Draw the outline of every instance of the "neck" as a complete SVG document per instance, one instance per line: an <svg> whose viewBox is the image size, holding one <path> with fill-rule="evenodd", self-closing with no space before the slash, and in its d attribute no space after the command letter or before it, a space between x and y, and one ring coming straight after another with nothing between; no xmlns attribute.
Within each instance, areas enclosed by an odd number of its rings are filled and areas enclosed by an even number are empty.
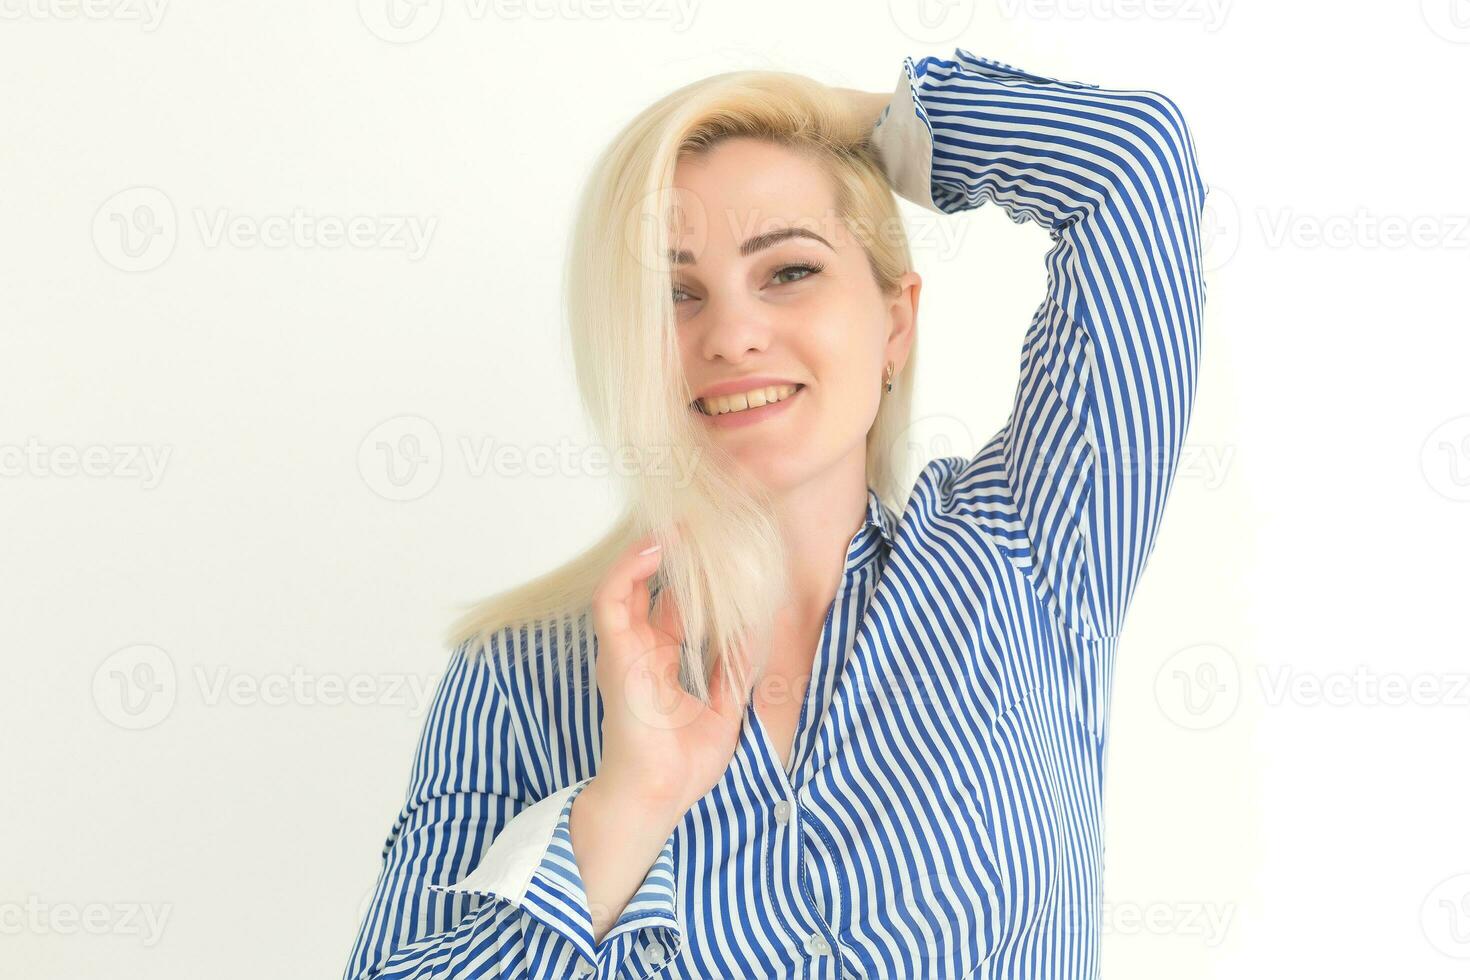
<svg viewBox="0 0 1470 980"><path fill-rule="evenodd" d="M864 454L860 451L807 482L784 491L776 497L776 513L787 546L789 597L779 616L796 625L822 622L834 598L843 573L849 543L866 518L867 488Z"/></svg>

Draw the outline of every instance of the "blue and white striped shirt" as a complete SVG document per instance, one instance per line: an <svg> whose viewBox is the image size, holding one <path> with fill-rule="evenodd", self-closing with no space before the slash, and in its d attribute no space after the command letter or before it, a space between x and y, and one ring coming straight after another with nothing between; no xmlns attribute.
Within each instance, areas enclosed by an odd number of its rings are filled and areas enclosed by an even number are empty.
<svg viewBox="0 0 1470 980"><path fill-rule="evenodd" d="M995 200L1015 221L1035 220L1050 230L1048 291L1024 339L1019 383L1008 423L975 455L929 461L898 518L870 490L867 520L850 541L843 575L816 653L788 769L751 705L725 777L685 815L617 922L597 944L569 836L570 803L598 768L601 708L590 614L498 633L483 657L456 650L426 722L405 805L390 833L376 893L346 970L346 978L835 978L1093 978L1098 972L1105 741L1115 641L1160 523L1192 409L1202 337L1201 213L1205 197L1189 132L1175 104L1161 95L1047 79L956 49L953 59L906 59L895 95L872 135L896 191L932 212L955 213ZM570 671L548 667L565 652L576 654Z"/></svg>

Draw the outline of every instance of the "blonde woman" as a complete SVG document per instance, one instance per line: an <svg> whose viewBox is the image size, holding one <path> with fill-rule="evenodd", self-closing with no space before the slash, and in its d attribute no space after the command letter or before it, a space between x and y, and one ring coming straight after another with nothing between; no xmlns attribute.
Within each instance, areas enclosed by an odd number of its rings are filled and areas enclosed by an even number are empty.
<svg viewBox="0 0 1470 980"><path fill-rule="evenodd" d="M1105 751L1113 652L1132 595L1155 539L1191 413L1201 350L1200 216L1205 196L1189 131L1174 102L1151 91L1116 90L1033 75L957 48L952 58L907 59L893 94L835 90L794 74L744 71L705 79L672 93L631 121L596 164L580 204L566 295L584 404L610 446L678 451L699 464L681 481L651 466L628 479L628 512L611 534L570 565L470 610L460 622L346 978L756 977L1081 978L1097 976ZM975 455L934 458L905 486L896 459L909 436L920 290L893 195L944 215L995 202L1017 222L1036 221L1051 233L1047 291L1023 339L1020 376L1009 420Z"/></svg>

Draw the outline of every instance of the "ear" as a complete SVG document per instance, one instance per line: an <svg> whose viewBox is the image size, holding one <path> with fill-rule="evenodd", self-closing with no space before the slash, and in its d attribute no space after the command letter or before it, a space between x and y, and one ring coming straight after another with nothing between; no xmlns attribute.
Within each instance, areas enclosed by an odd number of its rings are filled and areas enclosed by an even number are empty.
<svg viewBox="0 0 1470 980"><path fill-rule="evenodd" d="M891 360L895 366L895 374L901 373L906 363L916 335L917 317L922 280L918 273L909 270L900 278L897 291L889 301L889 331L885 347L885 360Z"/></svg>

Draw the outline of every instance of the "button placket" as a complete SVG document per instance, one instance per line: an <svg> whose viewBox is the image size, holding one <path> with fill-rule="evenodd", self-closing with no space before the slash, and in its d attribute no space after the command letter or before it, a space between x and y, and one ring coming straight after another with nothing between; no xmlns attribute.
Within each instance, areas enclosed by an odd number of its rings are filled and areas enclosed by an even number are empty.
<svg viewBox="0 0 1470 980"><path fill-rule="evenodd" d="M822 918L822 914L815 902L808 880L809 874L802 851L801 834L795 834L798 868L798 885L817 930L809 933L802 942L802 946L808 955L816 957L833 956L836 960L839 976L847 976L842 958L834 948L835 932L833 941L828 940L826 931L835 929ZM813 824L817 832L830 842L830 838L822 830L819 824ZM838 884L840 889L841 882L839 877Z"/></svg>

